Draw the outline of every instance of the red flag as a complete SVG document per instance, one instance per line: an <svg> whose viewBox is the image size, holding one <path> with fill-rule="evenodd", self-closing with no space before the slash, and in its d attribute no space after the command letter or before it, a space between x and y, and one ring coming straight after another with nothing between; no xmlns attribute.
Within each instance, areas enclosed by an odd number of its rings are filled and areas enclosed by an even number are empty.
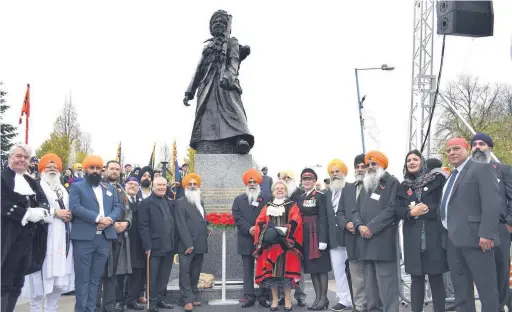
<svg viewBox="0 0 512 312"><path fill-rule="evenodd" d="M19 121L19 124L21 124L23 115L27 115L26 116L28 119L30 116L30 84L27 84L27 88L25 97L22 109L21 114Z"/></svg>

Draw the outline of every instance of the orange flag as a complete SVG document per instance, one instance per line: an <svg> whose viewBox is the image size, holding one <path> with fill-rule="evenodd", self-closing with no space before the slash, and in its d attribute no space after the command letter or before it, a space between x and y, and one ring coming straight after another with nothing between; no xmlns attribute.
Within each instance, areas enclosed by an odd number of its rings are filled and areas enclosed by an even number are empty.
<svg viewBox="0 0 512 312"><path fill-rule="evenodd" d="M25 97L22 109L21 114L19 121L19 124L21 124L23 115L27 115L26 116L28 119L30 116L30 84L27 84L27 88Z"/></svg>

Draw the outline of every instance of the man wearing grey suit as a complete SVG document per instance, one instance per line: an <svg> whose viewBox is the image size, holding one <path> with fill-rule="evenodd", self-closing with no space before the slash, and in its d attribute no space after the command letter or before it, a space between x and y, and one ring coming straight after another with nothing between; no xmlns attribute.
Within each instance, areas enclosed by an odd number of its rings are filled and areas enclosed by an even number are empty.
<svg viewBox="0 0 512 312"><path fill-rule="evenodd" d="M502 202L500 214L500 223L498 227L498 234L500 238L500 245L495 248L494 252L495 256L499 297L500 307L500 311L504 311L504 306L506 302L509 290L510 254L510 235L509 231L512 231L512 167L505 164L496 162L491 159L491 153L494 146L494 142L490 136L484 133L477 133L471 138L472 158L475 162L488 163L492 166L497 177L500 189L500 195Z"/></svg>
<svg viewBox="0 0 512 312"><path fill-rule="evenodd" d="M179 238L177 251L179 255L180 272L179 273L179 287L185 311L192 311L193 306L198 306L202 303L195 301L195 294L203 262L203 255L208 252L208 244L207 239L210 233L209 229L207 228L206 213L204 209L204 204L201 200L200 189L200 185L201 181L200 176L195 173L189 173L183 179L182 184L185 189L185 196L177 200L175 204L175 221Z"/></svg>
<svg viewBox="0 0 512 312"><path fill-rule="evenodd" d="M448 141L446 151L450 164L455 168L444 187L440 210L441 221L448 234L446 242L448 261L451 275L455 290L455 298L460 312L476 312L473 281L477 288L483 311L499 311L499 301L496 270L490 268L496 268L494 252L494 247L499 245L498 227L501 207L498 181L490 165L475 162L469 158L469 144L464 138L453 138Z"/></svg>
<svg viewBox="0 0 512 312"><path fill-rule="evenodd" d="M69 205L73 215L71 235L73 242L73 250L75 277L75 291L76 295L75 312L95 312L99 284L101 275L104 271L110 248L110 241L117 240L117 234L112 224L119 219L121 212L121 207L114 189L110 184L100 183L101 177L100 173L103 168L103 160L97 156L87 156L83 162L83 167L86 172L85 181L72 184L70 188Z"/></svg>

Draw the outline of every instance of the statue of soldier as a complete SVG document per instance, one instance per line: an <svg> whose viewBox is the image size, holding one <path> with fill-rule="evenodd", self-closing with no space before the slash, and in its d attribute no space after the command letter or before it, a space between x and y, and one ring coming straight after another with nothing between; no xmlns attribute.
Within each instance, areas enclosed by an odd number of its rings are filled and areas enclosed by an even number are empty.
<svg viewBox="0 0 512 312"><path fill-rule="evenodd" d="M208 39L202 53L201 59L183 100L186 107L191 105L187 102L193 99L197 89L197 101L196 114L191 137L190 146L196 150L198 154L247 154L254 145L254 138L248 129L247 118L241 98L242 91L238 78L239 64L250 54L250 46L240 46L236 37L230 37L232 16L225 11L219 10L214 13L210 20L210 32L213 38Z"/></svg>

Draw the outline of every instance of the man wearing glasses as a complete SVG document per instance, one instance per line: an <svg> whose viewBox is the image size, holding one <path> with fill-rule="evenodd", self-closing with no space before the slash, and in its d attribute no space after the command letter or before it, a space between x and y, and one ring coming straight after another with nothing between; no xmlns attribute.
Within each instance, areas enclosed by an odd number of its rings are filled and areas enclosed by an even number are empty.
<svg viewBox="0 0 512 312"><path fill-rule="evenodd" d="M356 230L361 236L362 241L358 250L360 260L363 260L365 290L368 311L375 311L380 310L388 312L399 312L399 284L397 270L397 236L398 222L395 209L396 194L399 184L398 180L387 172L388 160L384 154L378 151L369 151L365 157L365 164L369 166L363 180L363 187L360 192L353 216L353 224Z"/></svg>
<svg viewBox="0 0 512 312"><path fill-rule="evenodd" d="M103 166L103 160L98 156L87 156L82 163L85 170L85 181L81 183L75 183L71 185L69 198L70 208L74 217L72 221L71 239L73 240L73 251L75 275L75 291L76 295L75 312L95 311L100 278L104 270L109 253L110 242L117 239L116 229L112 225L120 218L121 208L117 197L117 193L110 184L100 183Z"/></svg>

